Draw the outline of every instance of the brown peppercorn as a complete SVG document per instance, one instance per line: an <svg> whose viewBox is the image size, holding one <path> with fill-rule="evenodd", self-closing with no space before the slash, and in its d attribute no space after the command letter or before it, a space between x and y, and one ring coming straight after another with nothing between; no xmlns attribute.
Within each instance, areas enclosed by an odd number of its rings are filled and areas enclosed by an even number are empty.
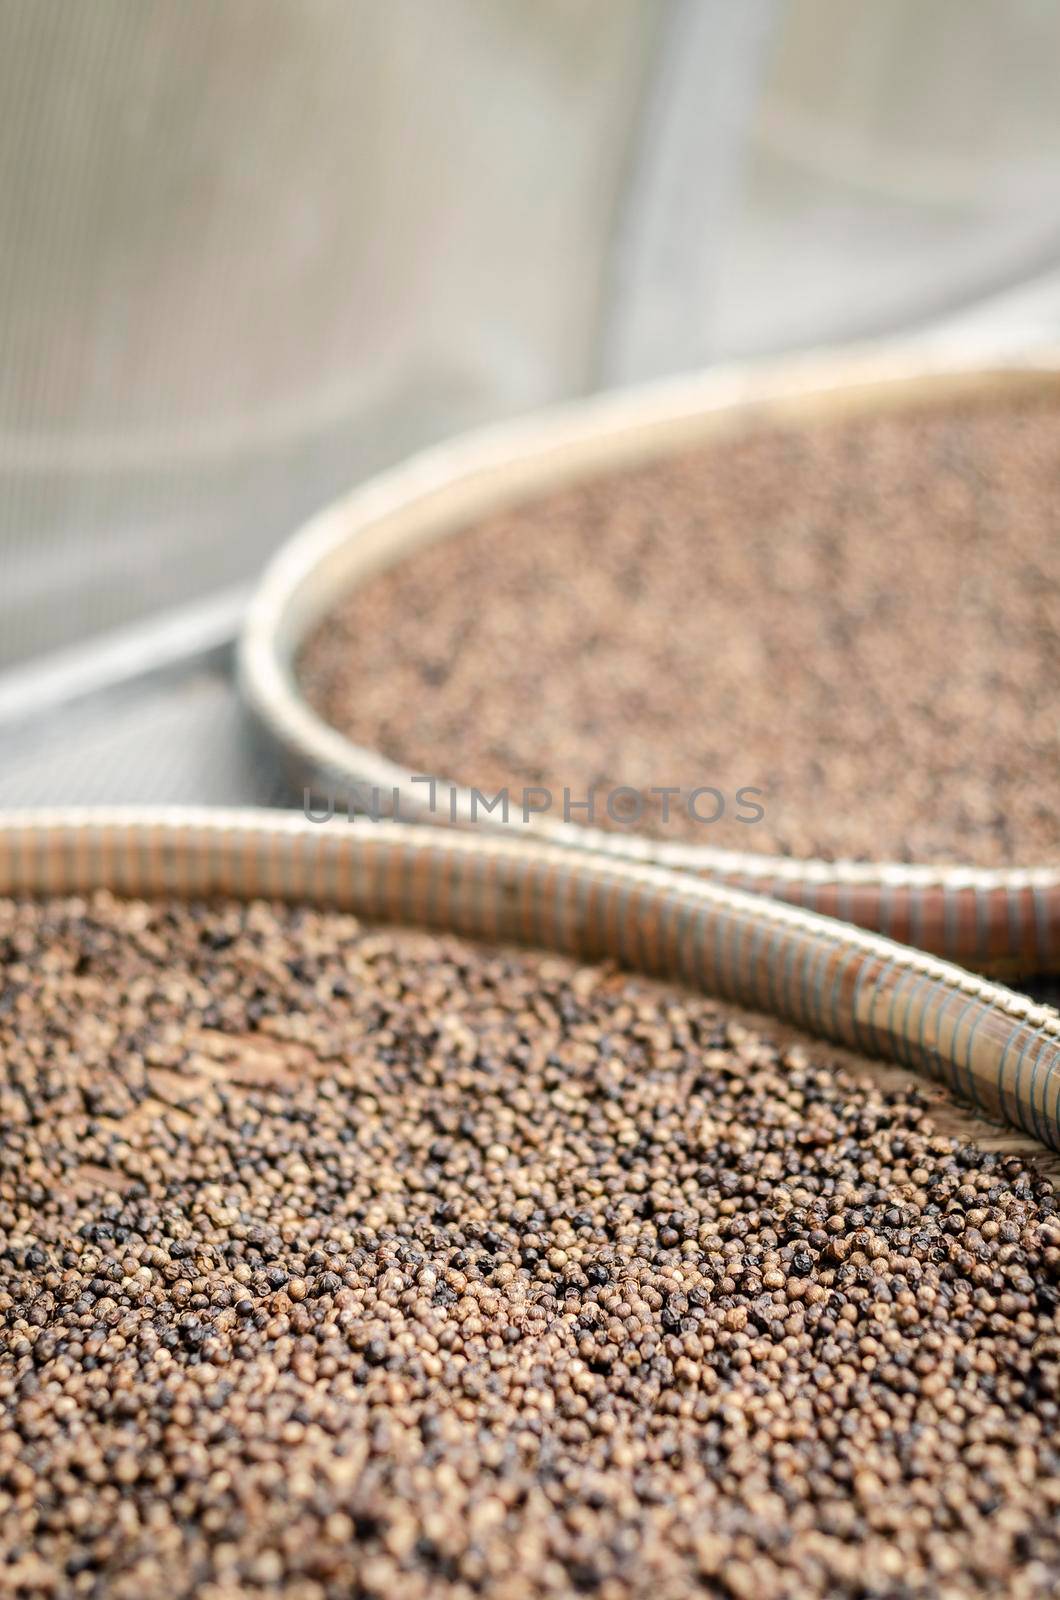
<svg viewBox="0 0 1060 1600"><path fill-rule="evenodd" d="M352 917L265 905L146 905L103 897L31 905L0 901L0 1097L7 1135L0 1150L0 1545L13 1594L155 1600L274 1592L305 1600L400 1594L416 1600L728 1595L823 1597L1045 1596L1060 1582L1058 1223L1054 1193L1029 1168L936 1133L919 1093L850 1077L819 1047L705 999L601 968L408 931L365 930Z"/></svg>
<svg viewBox="0 0 1060 1600"><path fill-rule="evenodd" d="M305 695L318 712L361 745L380 750L409 774L440 772L492 795L507 786L515 813L527 785L552 791L552 816L573 821L623 829L623 786L640 794L639 831L714 846L806 856L1011 864L1057 860L1060 837L1060 533L1056 497L1060 444L1056 393L1034 398L985 394L964 401L895 407L722 435L667 459L602 474L495 513L368 576L312 632L296 666ZM822 1135L810 1117L800 1132L810 1143Z"/></svg>

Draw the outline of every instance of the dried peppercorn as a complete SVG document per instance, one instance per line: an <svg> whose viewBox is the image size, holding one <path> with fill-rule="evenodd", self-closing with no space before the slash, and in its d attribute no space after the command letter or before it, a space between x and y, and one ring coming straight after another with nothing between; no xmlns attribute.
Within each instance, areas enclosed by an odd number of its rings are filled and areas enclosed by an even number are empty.
<svg viewBox="0 0 1060 1600"><path fill-rule="evenodd" d="M0 1553L7 1593L135 1600L279 1593L307 1600L350 1596L693 1596L1047 1596L1060 1580L1060 1220L1052 1187L1019 1157L986 1152L936 1130L920 1093L836 1068L826 1048L704 998L597 966L272 906L149 905L99 898L0 906L9 1009L0 1016Z"/></svg>
<svg viewBox="0 0 1060 1600"><path fill-rule="evenodd" d="M552 820L565 819L713 846L834 858L901 859L999 866L1056 860L1060 825L1060 517L1055 488L1060 462L1060 428L1055 399L983 397L721 436L689 452L569 486L492 515L371 575L321 622L302 648L297 671L309 702L358 744L382 751L410 775L434 772L479 788L490 799L507 786L516 816L526 785L550 790ZM638 811L623 786L640 792Z"/></svg>

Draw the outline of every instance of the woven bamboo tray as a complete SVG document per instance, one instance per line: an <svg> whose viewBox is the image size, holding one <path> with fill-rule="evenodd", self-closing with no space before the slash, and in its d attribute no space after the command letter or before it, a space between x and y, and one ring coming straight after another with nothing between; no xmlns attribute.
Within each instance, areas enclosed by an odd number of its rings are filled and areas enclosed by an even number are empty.
<svg viewBox="0 0 1060 1600"><path fill-rule="evenodd" d="M130 896L271 898L350 910L368 919L441 929L490 941L525 943L589 960L610 959L624 967L685 984L777 1018L848 1049L939 1082L988 1117L1003 1119L1025 1136L1020 1142L960 1113L939 1124L1000 1148L1060 1150L1060 1013L941 960L821 916L687 874L591 853L445 830L366 822L317 825L300 816L266 811L181 808L0 813L0 895L83 894L102 887Z"/></svg>
<svg viewBox="0 0 1060 1600"><path fill-rule="evenodd" d="M365 485L318 516L283 548L266 572L246 619L239 650L239 677L246 706L296 784L343 798L354 788L398 796L398 811L405 820L429 820L427 791L393 762L348 740L311 709L294 678L292 664L303 639L346 591L376 571L498 509L531 499L571 481L678 451L703 440L785 422L953 401L984 392L1015 395L1060 389L1060 353L1042 351L993 361L895 349L789 359L769 366L725 370L590 401L442 446ZM1060 865L1029 865L1017 870L791 859L619 835L542 816L509 822L479 813L474 827L694 873L848 921L981 970L1009 976L1060 972ZM471 792L438 773L447 820L471 826Z"/></svg>

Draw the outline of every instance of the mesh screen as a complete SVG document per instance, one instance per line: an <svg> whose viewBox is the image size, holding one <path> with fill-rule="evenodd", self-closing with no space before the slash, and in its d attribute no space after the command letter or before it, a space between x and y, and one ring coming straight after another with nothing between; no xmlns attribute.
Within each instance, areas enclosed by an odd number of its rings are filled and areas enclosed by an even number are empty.
<svg viewBox="0 0 1060 1600"><path fill-rule="evenodd" d="M313 506L420 441L585 385L602 258L636 108L652 9L644 0L473 0L447 7L424 0L123 0L0 0L0 666L253 575L270 549Z"/></svg>

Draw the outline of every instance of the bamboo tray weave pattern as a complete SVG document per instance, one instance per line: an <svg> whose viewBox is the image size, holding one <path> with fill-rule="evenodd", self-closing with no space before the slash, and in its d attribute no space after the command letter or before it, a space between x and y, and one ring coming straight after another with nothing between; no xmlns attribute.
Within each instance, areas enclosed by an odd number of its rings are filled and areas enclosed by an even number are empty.
<svg viewBox="0 0 1060 1600"><path fill-rule="evenodd" d="M0 813L0 894L15 896L85 893L102 888L133 896L272 898L350 910L369 919L419 925L491 941L528 943L590 960L608 958L646 974L674 979L788 1021L824 1038L940 1080L990 1115L999 1116L1054 1150L1060 1150L1060 1013L925 953L825 917L685 874L568 849L389 823L314 824L303 817L264 811L175 809Z"/></svg>
<svg viewBox="0 0 1060 1600"><path fill-rule="evenodd" d="M393 761L356 745L314 712L294 678L293 662L301 642L337 599L362 579L479 518L586 476L666 455L706 439L765 425L947 402L984 394L1020 396L1060 392L1060 356L1044 350L986 362L980 356L891 349L786 359L768 367L718 371L580 404L438 447L356 490L298 532L270 565L250 609L240 644L240 683L248 710L298 787L320 783L333 795L373 787L383 798L396 793L402 818L439 822L426 814L424 791ZM996 870L945 865L809 860L676 844L534 816L527 826L478 814L478 833L494 830L688 872L832 916L986 972L1004 976L1052 974L1060 970L1060 866L1044 864ZM447 821L470 825L476 815L469 790L436 773L447 792Z"/></svg>

